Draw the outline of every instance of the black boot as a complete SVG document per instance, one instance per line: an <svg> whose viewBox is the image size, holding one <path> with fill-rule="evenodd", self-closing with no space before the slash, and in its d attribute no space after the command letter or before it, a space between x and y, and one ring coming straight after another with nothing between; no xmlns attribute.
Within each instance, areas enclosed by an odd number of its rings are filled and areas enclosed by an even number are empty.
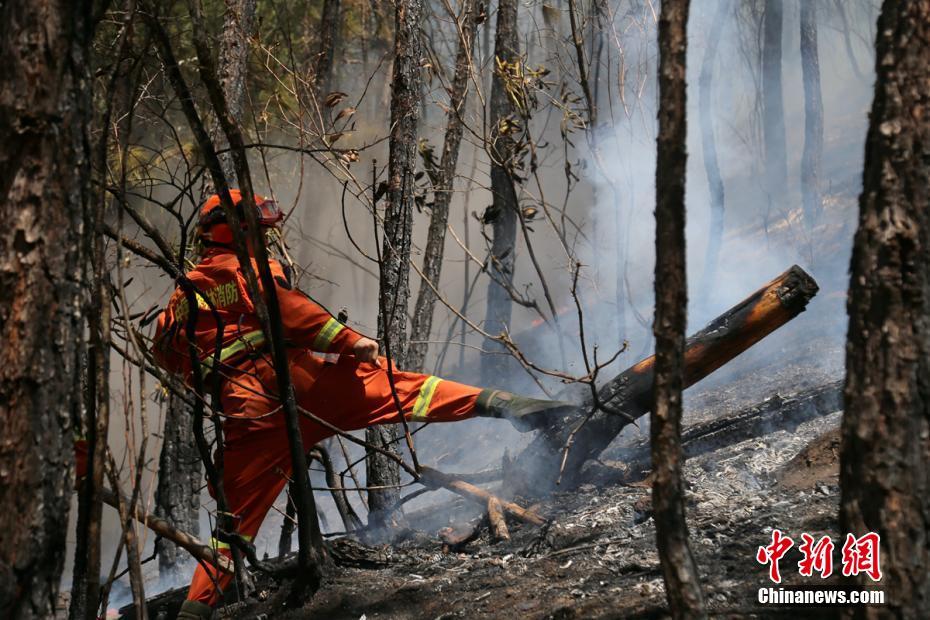
<svg viewBox="0 0 930 620"><path fill-rule="evenodd" d="M176 620L210 620L213 615L213 609L209 606L198 601L186 600L182 605Z"/></svg>
<svg viewBox="0 0 930 620"><path fill-rule="evenodd" d="M481 417L490 417L507 419L518 431L523 432L544 428L561 421L562 416L582 410L578 407L567 402L537 399L515 395L509 392L499 390L485 389L479 394L476 402L475 415Z"/></svg>

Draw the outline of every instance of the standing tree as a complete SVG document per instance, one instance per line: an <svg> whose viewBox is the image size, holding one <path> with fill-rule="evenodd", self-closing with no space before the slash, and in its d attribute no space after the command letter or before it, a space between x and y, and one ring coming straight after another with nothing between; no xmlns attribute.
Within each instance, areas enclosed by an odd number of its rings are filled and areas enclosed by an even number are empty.
<svg viewBox="0 0 930 620"><path fill-rule="evenodd" d="M681 422L684 352L687 304L685 233L686 121L686 59L689 0L665 0L662 4L658 30L659 62L659 101L656 174L656 212L655 320L654 329L656 344L654 400L651 417L651 445L654 479L652 492L658 549L665 581L667 599L673 616L679 618L704 616L704 604L697 567L688 543L682 476Z"/></svg>
<svg viewBox="0 0 930 620"><path fill-rule="evenodd" d="M4 618L51 618L62 572L72 483L72 412L80 407L81 392L74 389L78 346L81 341L82 211L86 207L89 176L86 129L89 110L88 54L94 23L83 5L57 1L16 0L0 4L0 61L4 69L0 77L0 212L4 224L0 236L0 330L5 344L0 355L0 415L4 435L0 448L0 614Z"/></svg>
<svg viewBox="0 0 930 620"><path fill-rule="evenodd" d="M844 417L842 422L841 493L841 531L859 536L873 531L881 535L882 586L887 596L887 609L857 608L861 616L930 617L930 580L926 577L930 559L930 401L930 145L930 3L885 1L878 21L875 90L867 137L859 222L851 261ZM871 581L863 575L855 578L860 586Z"/></svg>
<svg viewBox="0 0 930 620"><path fill-rule="evenodd" d="M724 227L725 203L724 184L720 173L714 129L712 108L713 90L713 75L719 41L729 12L732 7L731 0L720 0L711 25L699 77L699 118L703 159L710 195L710 223L701 286L702 295L708 296L712 289L718 263Z"/></svg>
<svg viewBox="0 0 930 620"><path fill-rule="evenodd" d="M428 171L433 183L434 200L432 204L428 237L423 260L423 278L438 287L441 273L446 230L456 168L464 126L462 117L464 113L469 80L472 70L472 57L477 24L477 17L473 0L463 0L459 28L459 45L456 58L454 78L449 91L449 102L443 151L438 168ZM422 372L427 350L426 342L430 334L435 304L437 297L431 286L424 281L419 288L411 328L411 343L408 358L408 366L410 370Z"/></svg>
<svg viewBox="0 0 930 620"><path fill-rule="evenodd" d="M782 86L782 58L783 0L765 0L763 22L762 79L764 151L765 165L765 181L769 207L774 206L779 209L784 206L784 195L787 185L787 169L784 108Z"/></svg>
<svg viewBox="0 0 930 620"><path fill-rule="evenodd" d="M420 0L397 0L395 12L395 37L389 153L387 204L384 220L384 236L380 264L379 313L379 336L391 361L401 368L406 367L408 346L407 325L409 293L409 274L417 153L417 126L421 96L421 58L420 25L422 9ZM400 476L398 464L384 455L369 449L367 455L368 487L382 487L368 491L370 518L378 522L385 510L398 501ZM370 443L392 451L399 434L398 426L375 426L366 430L366 439Z"/></svg>
<svg viewBox="0 0 930 620"><path fill-rule="evenodd" d="M512 72L510 68L522 62L519 47L516 0L499 0L497 17L494 67L490 103L490 134L488 150L491 161L491 181L492 205L488 212L492 221L493 239L488 269L491 279L489 284L484 328L489 335L496 336L509 329L512 307L509 289L513 279L518 210L517 196L513 175L520 156L514 134L518 129L516 110L508 89L508 81ZM482 355L481 367L482 381L485 385L497 385L502 375L505 355ZM489 351L497 351L502 348L495 340L487 340L484 348Z"/></svg>
<svg viewBox="0 0 930 620"><path fill-rule="evenodd" d="M816 2L802 2L800 12L800 45L804 90L805 112L805 136L801 167L801 179L802 199L805 221L808 227L813 227L819 218L822 208L822 203L820 187L821 166L823 152L823 106L821 90L818 45Z"/></svg>

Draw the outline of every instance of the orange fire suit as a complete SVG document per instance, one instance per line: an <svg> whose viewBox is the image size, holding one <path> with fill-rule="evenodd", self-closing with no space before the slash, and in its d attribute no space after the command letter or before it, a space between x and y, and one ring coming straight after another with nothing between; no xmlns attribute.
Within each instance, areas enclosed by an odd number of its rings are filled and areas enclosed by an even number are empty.
<svg viewBox="0 0 930 620"><path fill-rule="evenodd" d="M284 419L277 393L276 376L235 253L214 247L188 276L196 291L197 311L194 323L194 345L196 361L212 381L220 381L220 403L224 416L224 487L230 513L234 514L238 533L248 540L254 539L268 510L285 486L292 469ZM278 262L269 261L276 283L297 405L347 432L370 426L400 422L382 357L380 366L355 361L351 349L362 336L341 324L319 305L289 285ZM453 421L472 417L480 389L431 376L395 370L395 386L406 419L416 421ZM157 361L169 371L191 377L192 361L187 339L189 314L188 297L182 288L176 290L158 321L154 350ZM213 606L219 601L222 589L230 584L232 576L200 565L196 570L187 598ZM303 416L300 421L304 445L309 447L334 434ZM213 539L212 544L228 556L228 545ZM218 336L222 346L215 356Z"/></svg>

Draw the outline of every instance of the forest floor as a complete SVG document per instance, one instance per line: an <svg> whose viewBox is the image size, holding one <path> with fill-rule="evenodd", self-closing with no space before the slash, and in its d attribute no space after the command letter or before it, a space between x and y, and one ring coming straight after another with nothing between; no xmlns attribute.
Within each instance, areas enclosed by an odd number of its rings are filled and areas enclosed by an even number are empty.
<svg viewBox="0 0 930 620"><path fill-rule="evenodd" d="M461 500L415 513L407 540L375 548L344 540L332 543L337 556L356 560L337 562L320 591L301 609L285 609L281 584L263 583L263 599L229 605L219 615L228 618L427 619L454 618L597 618L664 617L666 610L663 581L656 548L645 473L629 466L648 446L648 432L631 427L587 471L586 481L575 489L550 496L534 507L550 521L542 528L510 522L511 541L493 542L485 524L471 542L450 550L439 537L441 528L468 529L480 516ZM758 547L769 544L774 527L800 542L801 532L837 539L839 387L843 355L839 333L826 333L820 320L805 322L786 339L774 338L743 355L736 371L722 371L688 392L684 432L760 408L776 412L758 437L721 442L686 461L687 511L692 548L701 571L708 607L715 617L828 617L837 610L759 605L758 588L770 586L767 569L755 560ZM828 386L833 398L796 424L777 419L779 410L790 410L791 396ZM781 561L784 585L823 586L837 581L800 577L796 564L801 557L796 544ZM150 618L169 617L184 594L180 589L151 599ZM828 298L820 309L837 310L841 300ZM132 618L132 608L124 608L124 617ZM525 506L536 500L515 498ZM788 365L773 361L789 357Z"/></svg>

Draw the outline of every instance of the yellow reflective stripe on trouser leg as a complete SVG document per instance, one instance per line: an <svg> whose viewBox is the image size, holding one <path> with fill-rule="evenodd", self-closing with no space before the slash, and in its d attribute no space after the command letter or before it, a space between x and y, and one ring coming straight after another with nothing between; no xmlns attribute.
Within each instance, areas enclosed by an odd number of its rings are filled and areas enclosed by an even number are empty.
<svg viewBox="0 0 930 620"><path fill-rule="evenodd" d="M335 337L344 329L344 325L334 318L330 318L315 338L311 348L316 351L327 352Z"/></svg>
<svg viewBox="0 0 930 620"><path fill-rule="evenodd" d="M211 537L209 546L213 549L218 551L221 550L230 550L230 544L222 541L214 537ZM252 536L241 534L241 538L248 542L251 542L253 538Z"/></svg>
<svg viewBox="0 0 930 620"><path fill-rule="evenodd" d="M421 387L412 411L408 419L414 421L427 421L429 414L429 408L437 386L442 381L439 377L433 376L429 376Z"/></svg>

